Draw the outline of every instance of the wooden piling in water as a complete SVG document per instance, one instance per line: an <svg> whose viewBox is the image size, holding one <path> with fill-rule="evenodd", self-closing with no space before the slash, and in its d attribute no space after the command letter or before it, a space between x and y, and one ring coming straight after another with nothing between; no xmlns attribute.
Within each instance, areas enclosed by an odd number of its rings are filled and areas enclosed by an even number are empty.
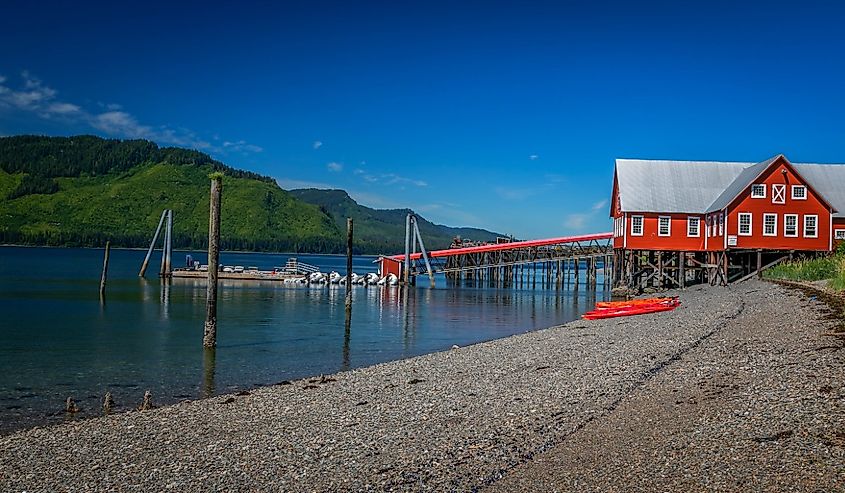
<svg viewBox="0 0 845 493"><path fill-rule="evenodd" d="M220 223L220 214L222 187L222 174L217 173L211 176L210 199L209 232L208 259L207 313L204 328L203 347L216 347L217 317L217 298L219 259Z"/></svg>
<svg viewBox="0 0 845 493"><path fill-rule="evenodd" d="M165 265L164 276L169 277L172 272L172 242L173 211L168 209L168 215L166 225L166 233L165 256Z"/></svg>
<svg viewBox="0 0 845 493"><path fill-rule="evenodd" d="M353 218L347 218L347 246L346 257L347 277L345 299L345 306L347 311L351 310L352 302L352 285L351 278L353 269L352 264L353 236Z"/></svg>
<svg viewBox="0 0 845 493"><path fill-rule="evenodd" d="M99 287L100 297L104 296L105 292L107 277L108 268L110 253L110 241L107 241L105 246L103 266L102 270L100 283Z"/></svg>
<svg viewBox="0 0 845 493"><path fill-rule="evenodd" d="M139 272L139 277L144 277L151 255L153 251L164 222L167 211L163 211L159 222L148 250Z"/></svg>

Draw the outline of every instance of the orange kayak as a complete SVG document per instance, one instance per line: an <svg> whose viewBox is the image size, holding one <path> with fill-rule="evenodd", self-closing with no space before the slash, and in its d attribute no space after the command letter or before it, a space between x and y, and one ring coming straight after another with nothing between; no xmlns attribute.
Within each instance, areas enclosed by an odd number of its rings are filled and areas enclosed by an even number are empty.
<svg viewBox="0 0 845 493"><path fill-rule="evenodd" d="M634 306L625 306L614 308L600 308L583 314L582 318L590 320L595 319L600 319L636 315L674 310L681 303L676 299L669 299L651 304L642 304Z"/></svg>
<svg viewBox="0 0 845 493"><path fill-rule="evenodd" d="M635 299L623 301L596 302L595 307L597 309L612 309L625 307L649 305L667 302L678 299L673 297L662 297L658 298Z"/></svg>

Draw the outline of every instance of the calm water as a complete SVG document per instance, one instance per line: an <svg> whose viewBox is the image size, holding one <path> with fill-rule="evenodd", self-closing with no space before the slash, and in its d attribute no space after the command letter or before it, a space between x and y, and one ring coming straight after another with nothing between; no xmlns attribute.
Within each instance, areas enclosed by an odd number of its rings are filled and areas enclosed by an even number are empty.
<svg viewBox="0 0 845 493"><path fill-rule="evenodd" d="M445 279L438 279L437 288L429 288L425 277L405 295L399 287L354 287L351 328L345 331L344 287L286 285L276 282L221 281L219 296L218 348L212 355L203 351L201 343L205 310L205 280L174 280L163 284L156 276L158 261L155 257L147 280L136 277L144 251L112 250L106 303L99 302L98 289L102 250L0 247L0 432L67 419L61 411L68 396L73 396L85 415L97 414L104 392L111 391L120 410L138 406L145 389L150 389L157 405L419 355L542 328L572 320L593 307L596 297L605 298L605 292L503 289L446 285ZM228 265L258 266L264 270L285 264L289 254L222 253L221 262ZM297 255L298 260L319 266L324 271L345 271L344 256ZM354 270L360 273L376 271L373 257L355 257ZM187 252L175 252L174 264L181 265ZM191 251L195 259L205 262L205 254Z"/></svg>

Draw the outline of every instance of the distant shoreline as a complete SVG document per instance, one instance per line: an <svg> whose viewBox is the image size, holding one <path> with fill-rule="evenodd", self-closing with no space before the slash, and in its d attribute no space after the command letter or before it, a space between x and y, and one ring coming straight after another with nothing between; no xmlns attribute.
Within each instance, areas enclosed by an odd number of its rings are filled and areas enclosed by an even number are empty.
<svg viewBox="0 0 845 493"><path fill-rule="evenodd" d="M319 256L345 257L345 254L310 253L298 252L277 252L255 251L229 250L221 250L221 254L230 253L249 254L286 255L294 256L298 255ZM104 250L104 247L76 246L27 245L19 244L0 244L0 248L4 247L27 248L64 249ZM148 248L134 247L112 247L111 250L146 251ZM174 252L200 252L205 250L197 249L174 248ZM369 257L378 258L382 254L357 254L353 257ZM160 248L153 251L160 251Z"/></svg>

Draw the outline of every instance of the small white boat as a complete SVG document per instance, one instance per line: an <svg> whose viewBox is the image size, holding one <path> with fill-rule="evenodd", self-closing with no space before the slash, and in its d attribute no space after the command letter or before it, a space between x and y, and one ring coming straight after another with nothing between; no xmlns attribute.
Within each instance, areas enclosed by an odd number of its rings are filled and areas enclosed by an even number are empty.
<svg viewBox="0 0 845 493"><path fill-rule="evenodd" d="M365 283L368 284L376 284L380 281L378 274L376 273L368 273L365 277Z"/></svg>
<svg viewBox="0 0 845 493"><path fill-rule="evenodd" d="M227 273L233 273L234 271L233 267L229 266L224 266L222 270L222 272Z"/></svg>
<svg viewBox="0 0 845 493"><path fill-rule="evenodd" d="M243 273L245 269L243 266L236 266L234 267L233 268L233 272L236 273Z"/></svg>

